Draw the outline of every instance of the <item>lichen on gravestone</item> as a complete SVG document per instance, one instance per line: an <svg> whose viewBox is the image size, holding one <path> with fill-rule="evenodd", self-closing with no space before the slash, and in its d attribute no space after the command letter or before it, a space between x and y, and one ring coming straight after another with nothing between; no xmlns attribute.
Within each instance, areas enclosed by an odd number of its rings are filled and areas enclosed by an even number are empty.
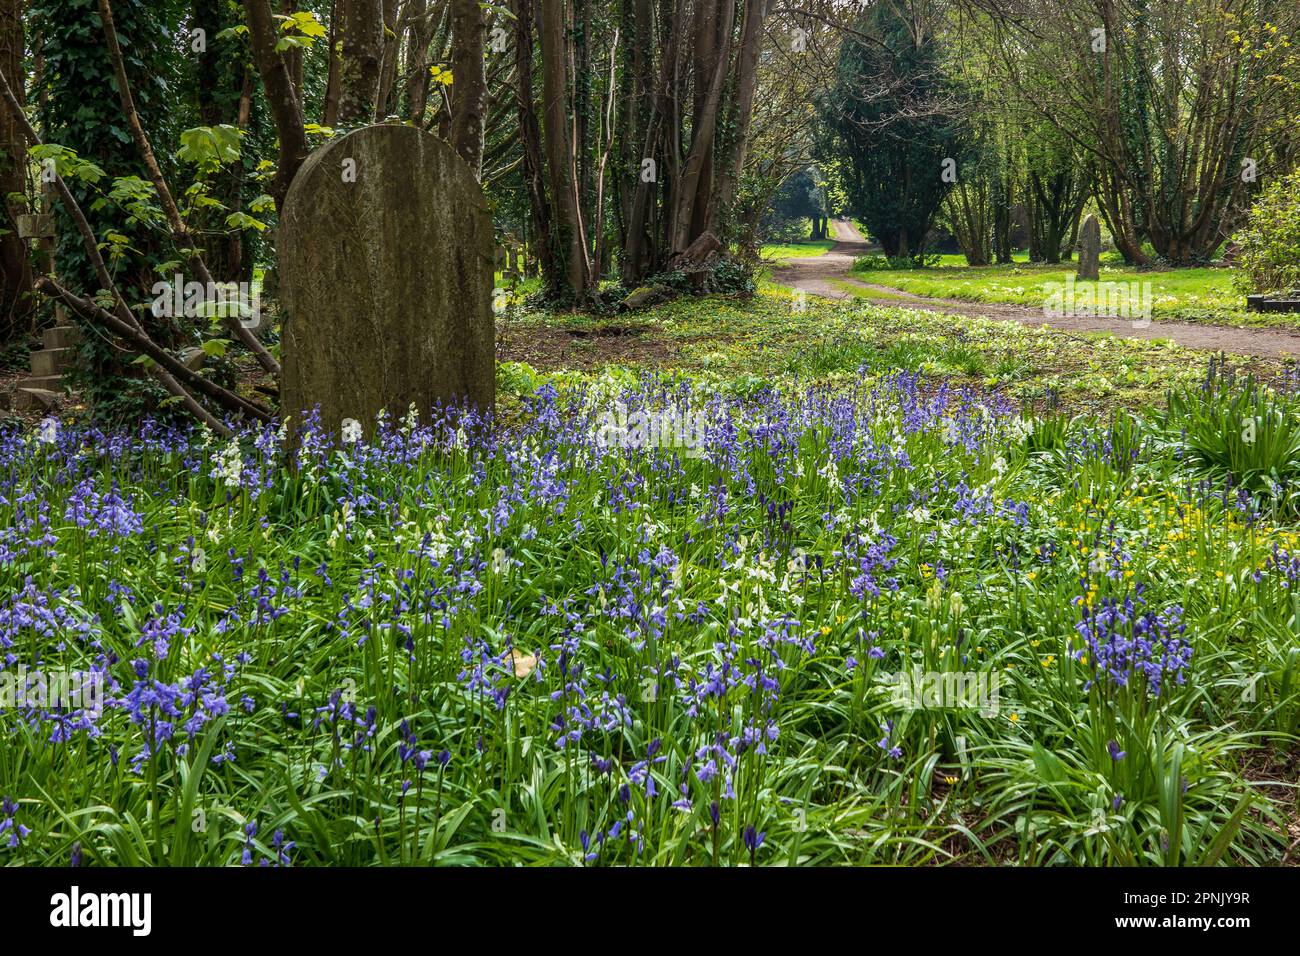
<svg viewBox="0 0 1300 956"><path fill-rule="evenodd" d="M283 313L281 411L293 427L310 409L319 408L322 426L337 433L345 419L354 419L370 430L380 409L397 419L413 404L424 418L435 404L466 403L490 413L495 399L494 320L491 305L494 257L493 229L485 197L472 172L450 145L422 130L405 125L383 124L358 129L319 148L302 164L286 199L278 235L280 299Z"/></svg>

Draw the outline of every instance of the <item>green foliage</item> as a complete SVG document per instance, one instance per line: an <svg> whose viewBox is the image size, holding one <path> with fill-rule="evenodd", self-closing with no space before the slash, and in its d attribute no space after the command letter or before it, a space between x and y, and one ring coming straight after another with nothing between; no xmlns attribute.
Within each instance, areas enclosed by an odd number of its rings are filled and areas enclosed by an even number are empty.
<svg viewBox="0 0 1300 956"><path fill-rule="evenodd" d="M1239 258L1240 271L1236 278L1237 287L1244 293L1286 292L1300 288L1300 167L1287 175L1275 179L1260 194L1252 206L1247 225L1233 237L1241 247Z"/></svg>
<svg viewBox="0 0 1300 956"><path fill-rule="evenodd" d="M181 146L176 157L183 162L195 165L205 172L211 172L223 165L237 161L241 156L240 143L244 131L225 123L217 126L198 127L183 131L180 135Z"/></svg>
<svg viewBox="0 0 1300 956"><path fill-rule="evenodd" d="M887 256L875 254L856 258L852 270L864 272L879 270L905 270L931 268L938 266L942 258L936 253L914 256Z"/></svg>
<svg viewBox="0 0 1300 956"><path fill-rule="evenodd" d="M97 0L32 0L27 9L45 61L40 122L48 145L44 150L71 174L68 183L106 255L117 284L132 308L146 303L155 277L154 262L173 257L158 226L160 213L117 95L113 68L106 51ZM125 0L113 3L114 19L137 112L155 145L174 142L176 121L181 117L176 72L179 64L169 39L179 30L179 5ZM105 418L132 421L161 400L161 389L150 380L129 376L117 351L99 335L82 335L77 362L67 375ZM87 258L80 235L60 204L55 263L65 285L92 298L99 292L99 282ZM151 332L165 344L174 344L174 333L145 314ZM169 180L175 172L168 148L154 150Z"/></svg>
<svg viewBox="0 0 1300 956"><path fill-rule="evenodd" d="M78 156L75 150L55 143L43 143L29 148L29 155L35 163L44 170L52 160L55 173L66 181L75 179L94 186L107 175L101 167Z"/></svg>
<svg viewBox="0 0 1300 956"><path fill-rule="evenodd" d="M760 222L760 233L767 242L782 243L810 237L809 221L821 221L830 215L824 184L818 171L812 167L801 170L783 183Z"/></svg>
<svg viewBox="0 0 1300 956"><path fill-rule="evenodd" d="M1271 865L1285 861L1291 795L1286 761L1300 710L1299 538L1293 525L1251 520L1150 424L1131 415L1034 418L1001 401L897 369L946 343L909 340L883 355L861 331L808 348L807 362L873 364L832 388L806 376L774 384L749 371L717 379L499 368L510 416L497 435L391 418L375 441L331 446L318 435L290 459L272 427L228 441L143 428L128 442L92 430L7 438L0 459L13 493L0 497L0 529L41 522L41 537L0 536L0 625L14 657L53 673L103 667L117 683L91 734L61 714L0 707L0 794L11 798L14 841L0 841L0 864L59 866L73 849L92 865L680 865L949 864ZM595 448L590 424L621 402L646 400L707 411L706 452L696 457L657 447ZM1191 652L1153 695L1147 670L1112 681L1080 624L1150 640L1161 631ZM985 675L977 701L927 698L899 675ZM723 307L693 298L681 310ZM1119 607L1110 625L1094 612Z"/></svg>
<svg viewBox="0 0 1300 956"><path fill-rule="evenodd" d="M747 298L756 292L756 284L752 267L732 257L724 256L716 259L706 267L702 275L690 276L681 270L657 274L647 278L642 285L648 287L661 287L682 295L692 295L708 293ZM625 295L635 290L621 290Z"/></svg>
<svg viewBox="0 0 1300 956"><path fill-rule="evenodd" d="M280 22L281 37L277 40L276 47L277 52L283 52L290 49L308 49L318 40L327 37L327 30L313 11L299 11L289 15L275 15Z"/></svg>
<svg viewBox="0 0 1300 956"><path fill-rule="evenodd" d="M1214 367L1200 389L1182 389L1170 392L1165 426L1170 441L1183 450L1189 461L1219 483L1224 480L1258 498L1293 512L1300 501L1300 413L1294 401L1256 384L1253 378L1239 385L1230 375L1216 374Z"/></svg>
<svg viewBox="0 0 1300 956"><path fill-rule="evenodd" d="M834 87L818 102L827 133L819 148L822 157L842 160L830 170L837 171L852 212L863 221L891 258L918 258L924 255L929 230L952 183L944 179L945 163L950 160L958 171L969 150L970 131L964 121L938 105L955 92L941 68L941 51L933 30L922 31L922 40L894 4L875 4L857 26L872 39L846 38L840 52Z"/></svg>

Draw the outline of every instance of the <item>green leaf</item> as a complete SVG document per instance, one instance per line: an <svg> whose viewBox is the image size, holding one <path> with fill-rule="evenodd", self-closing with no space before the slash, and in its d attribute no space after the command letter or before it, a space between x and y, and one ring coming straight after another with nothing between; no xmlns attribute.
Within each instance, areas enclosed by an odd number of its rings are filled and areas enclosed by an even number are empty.
<svg viewBox="0 0 1300 956"><path fill-rule="evenodd" d="M253 229L259 232L264 232L268 228L267 224L245 213L239 212L234 212L226 218L226 225L232 228L245 229Z"/></svg>

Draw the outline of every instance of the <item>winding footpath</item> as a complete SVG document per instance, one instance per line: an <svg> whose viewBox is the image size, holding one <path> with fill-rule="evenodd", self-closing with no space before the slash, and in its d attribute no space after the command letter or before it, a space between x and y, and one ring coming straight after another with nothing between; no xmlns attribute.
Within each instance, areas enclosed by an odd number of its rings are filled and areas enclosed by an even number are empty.
<svg viewBox="0 0 1300 956"><path fill-rule="evenodd" d="M1171 341L1185 348L1275 358L1300 355L1300 334L1278 329L1237 328L1181 322L1153 322L1143 328L1125 319L1101 317L1048 316L1041 308L920 296L890 287L863 282L852 275L851 270L857 257L880 252L879 247L865 240L850 220L833 220L831 226L836 244L822 256L782 260L771 269L775 283L831 299L858 299L884 305L1015 322L1033 326L1045 325L1070 332L1106 333L1117 337ZM846 291L845 285L861 291Z"/></svg>

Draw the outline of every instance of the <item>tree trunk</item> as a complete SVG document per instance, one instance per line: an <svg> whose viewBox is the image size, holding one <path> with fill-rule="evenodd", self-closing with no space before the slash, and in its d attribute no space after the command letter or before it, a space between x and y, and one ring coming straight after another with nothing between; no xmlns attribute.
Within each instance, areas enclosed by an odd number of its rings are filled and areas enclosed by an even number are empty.
<svg viewBox="0 0 1300 956"><path fill-rule="evenodd" d="M255 62L262 80L280 145L276 173L269 192L281 210L291 182L309 152L306 137L301 104L284 61L276 50L278 27L272 16L268 0L244 0L247 23Z"/></svg>
<svg viewBox="0 0 1300 956"><path fill-rule="evenodd" d="M484 144L484 121L487 97L487 84L485 70L485 46L486 24L483 9L478 0L452 0L452 28L453 32L452 69L453 74L451 144L470 166L476 177L481 179Z"/></svg>
<svg viewBox="0 0 1300 956"><path fill-rule="evenodd" d="M302 92L303 86L304 64L301 49L292 47L283 51L283 57L296 94L301 102L303 96ZM284 16L290 16L298 10L298 0L281 0L280 14Z"/></svg>
<svg viewBox="0 0 1300 956"><path fill-rule="evenodd" d="M710 219L725 228L730 215L736 187L743 173L758 82L758 68L762 53L767 0L745 0L745 9L740 48L737 59L735 80L733 85L735 100L735 128L730 139L727 160L723 163L720 181L712 200L714 207Z"/></svg>
<svg viewBox="0 0 1300 956"><path fill-rule="evenodd" d="M0 344L6 343L17 334L31 330L30 318L34 311L31 270L25 242L19 238L10 224L6 224L8 231L0 240L0 281L4 282L0 295ZM24 35L22 16L24 0L0 0L0 71L19 99L24 101L25 77L23 66ZM26 193L26 152L22 136L8 110L0 109L0 195L7 197L12 193ZM5 206L11 216L26 211L25 204L10 202L5 198Z"/></svg>
<svg viewBox="0 0 1300 956"><path fill-rule="evenodd" d="M337 121L339 98L339 58L337 50L338 34L338 26L340 17L339 0L332 0L330 9L328 34L326 87L322 115L322 121L325 126L332 127Z"/></svg>
<svg viewBox="0 0 1300 956"><path fill-rule="evenodd" d="M720 8L733 0L696 0L694 23L693 103L692 130L698 130L706 128L705 112L709 109L712 80L718 64L723 39L719 34ZM690 235L693 239L709 229L709 204L712 193L717 142L715 137L705 144L697 187L691 212Z"/></svg>
<svg viewBox="0 0 1300 956"><path fill-rule="evenodd" d="M658 97L652 87L652 72L654 39L651 0L634 0L632 8L634 21L632 28L632 102L626 112L628 123L628 165L622 174L633 179L629 194L624 247L620 265L622 282L628 286L636 285L654 265L653 230L651 216L663 160L659 134L664 115L663 101L670 78L670 65L675 58L676 36L664 46L662 75ZM656 164L654 181L645 179L643 163L648 160Z"/></svg>
<svg viewBox="0 0 1300 956"><path fill-rule="evenodd" d="M383 52L381 60L380 77L375 115L376 121L381 121L396 113L392 99L396 84L397 67L402 40L398 22L399 8L398 0L382 0L382 11L384 27L383 38Z"/></svg>
<svg viewBox="0 0 1300 956"><path fill-rule="evenodd" d="M545 183L546 176L540 127L536 113L533 83L533 0L512 0L515 19L515 50L517 81L516 87L518 115L523 151L523 178L528 194L533 237L533 248L548 293L556 295L565 283L557 265L562 257L554 231L552 211L547 199Z"/></svg>
<svg viewBox="0 0 1300 956"><path fill-rule="evenodd" d="M567 261L565 271L570 292L579 301L586 299L590 283L590 268L581 218L569 124L568 98L569 76L568 65L569 53L565 35L565 0L541 0L544 122L546 156L552 195L559 213L558 218Z"/></svg>
<svg viewBox="0 0 1300 956"><path fill-rule="evenodd" d="M341 59L339 67L339 100L338 123L345 126L363 124L373 120L376 112L384 43L382 0L341 0Z"/></svg>
<svg viewBox="0 0 1300 956"><path fill-rule="evenodd" d="M681 256L705 231L710 231L711 222L697 223L693 221L693 211L701 192L707 190L706 180L711 181L711 170L722 94L725 84L730 55L730 41L734 16L734 5L728 0L718 0L721 7L718 29L720 44L710 79L707 95L702 102L697 122L692 129L691 145L681 174L674 184L674 209L671 217L669 248L673 256ZM704 225L699 233L694 233L693 226Z"/></svg>
<svg viewBox="0 0 1300 956"><path fill-rule="evenodd" d="M427 105L430 77L429 72L428 51L433 32L432 19L428 14L426 0L411 0L411 9L409 25L408 55L406 87L408 118L418 126L423 127Z"/></svg>

